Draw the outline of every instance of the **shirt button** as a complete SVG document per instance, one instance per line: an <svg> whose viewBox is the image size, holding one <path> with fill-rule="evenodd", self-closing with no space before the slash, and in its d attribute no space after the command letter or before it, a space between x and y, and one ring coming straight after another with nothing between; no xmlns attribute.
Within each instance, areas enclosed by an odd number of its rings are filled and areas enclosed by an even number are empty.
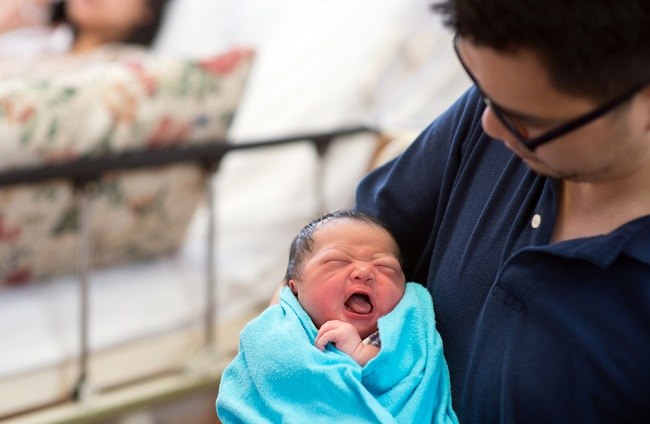
<svg viewBox="0 0 650 424"><path fill-rule="evenodd" d="M537 214L536 214L532 217L531 224L532 228L535 229L539 228L539 227L541 224L541 215Z"/></svg>

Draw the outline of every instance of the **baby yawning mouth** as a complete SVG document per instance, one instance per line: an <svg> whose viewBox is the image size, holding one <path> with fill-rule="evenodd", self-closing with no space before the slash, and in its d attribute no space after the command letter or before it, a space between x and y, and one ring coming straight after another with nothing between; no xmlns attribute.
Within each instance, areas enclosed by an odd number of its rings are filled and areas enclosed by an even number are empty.
<svg viewBox="0 0 650 424"><path fill-rule="evenodd" d="M358 314L368 314L372 312L373 307L368 296L360 293L356 293L351 295L345 303L346 308L351 311Z"/></svg>

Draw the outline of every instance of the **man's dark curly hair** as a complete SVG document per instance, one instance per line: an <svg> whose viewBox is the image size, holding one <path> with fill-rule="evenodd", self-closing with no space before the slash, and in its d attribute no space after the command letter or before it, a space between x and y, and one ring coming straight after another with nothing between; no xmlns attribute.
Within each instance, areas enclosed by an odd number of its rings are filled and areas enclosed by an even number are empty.
<svg viewBox="0 0 650 424"><path fill-rule="evenodd" d="M446 25L478 45L486 46L504 52L525 48L536 52L546 66L556 88L566 92L600 101L614 97L635 86L646 84L650 81L650 1L646 0L444 0L432 6L435 11L440 12Z"/></svg>

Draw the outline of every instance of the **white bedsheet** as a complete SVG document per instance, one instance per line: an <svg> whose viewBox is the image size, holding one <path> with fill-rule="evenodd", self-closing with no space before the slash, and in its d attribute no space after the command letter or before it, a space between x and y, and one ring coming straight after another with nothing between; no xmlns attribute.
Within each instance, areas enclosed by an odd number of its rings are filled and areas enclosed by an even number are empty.
<svg viewBox="0 0 650 424"><path fill-rule="evenodd" d="M168 330L201 325L205 306L205 230L206 210L203 205L198 211L189 231L188 236L177 255L146 262L120 266L94 271L90 280L90 343L92 351L100 351L142 337L152 336ZM16 288L5 289L0 294L0 348L3 359L0 363L0 379L37 368L57 365L64 359L76 356L79 350L79 284L74 276L47 280ZM248 281L253 267L228 253L226 247L234 241L227 233L216 237L223 251L218 255L217 272L217 319L228 319L239 314L241 310L253 307L265 297L270 298L270 291L251 298L250 294L255 292L249 288L244 290L234 281ZM254 235L243 231L235 237L249 240L245 243L252 254L255 250L255 238L278 235L273 232Z"/></svg>

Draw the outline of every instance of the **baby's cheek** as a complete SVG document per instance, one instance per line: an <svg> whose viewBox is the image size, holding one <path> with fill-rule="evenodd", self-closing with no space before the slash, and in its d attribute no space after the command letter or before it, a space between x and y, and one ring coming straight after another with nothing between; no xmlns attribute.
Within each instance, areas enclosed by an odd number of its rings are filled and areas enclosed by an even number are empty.
<svg viewBox="0 0 650 424"><path fill-rule="evenodd" d="M383 315L391 311L400 301L404 294L404 290L396 289L397 290L392 290L384 294L380 303L379 306L382 315Z"/></svg>
<svg viewBox="0 0 650 424"><path fill-rule="evenodd" d="M316 327L318 329L326 322L333 319L337 318L330 315L333 315L327 309L323 308L321 304L315 304L308 310L306 309L309 316Z"/></svg>

